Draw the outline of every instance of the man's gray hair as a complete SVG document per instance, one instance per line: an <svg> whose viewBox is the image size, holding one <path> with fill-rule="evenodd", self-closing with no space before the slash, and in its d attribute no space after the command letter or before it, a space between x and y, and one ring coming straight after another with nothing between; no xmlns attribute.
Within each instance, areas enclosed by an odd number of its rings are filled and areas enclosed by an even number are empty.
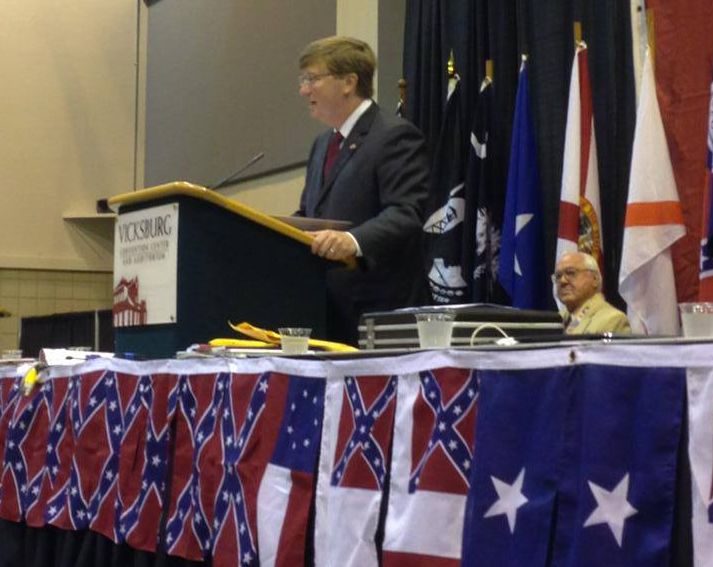
<svg viewBox="0 0 713 567"><path fill-rule="evenodd" d="M591 255L587 253L583 252L577 252L582 258L584 262L586 268L594 273L597 281L597 287L600 292L602 288L602 278L600 270L598 263L595 258Z"/></svg>

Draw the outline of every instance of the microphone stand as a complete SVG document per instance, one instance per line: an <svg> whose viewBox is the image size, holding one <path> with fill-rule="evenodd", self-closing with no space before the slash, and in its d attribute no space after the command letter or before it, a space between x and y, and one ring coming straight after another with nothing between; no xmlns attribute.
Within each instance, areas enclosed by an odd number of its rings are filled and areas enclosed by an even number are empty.
<svg viewBox="0 0 713 567"><path fill-rule="evenodd" d="M231 184L238 176L259 161L265 156L265 152L261 152L257 154L246 163L237 170L233 172L227 177L220 181L207 187L209 189L214 190L218 190L226 186Z"/></svg>

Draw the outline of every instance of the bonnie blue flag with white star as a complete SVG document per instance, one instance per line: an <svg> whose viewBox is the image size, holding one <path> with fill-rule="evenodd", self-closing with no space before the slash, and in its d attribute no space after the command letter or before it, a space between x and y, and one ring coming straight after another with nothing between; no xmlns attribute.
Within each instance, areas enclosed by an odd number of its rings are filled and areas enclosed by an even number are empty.
<svg viewBox="0 0 713 567"><path fill-rule="evenodd" d="M466 510L463 539L463 566L540 566L546 564L553 512L555 505L562 431L572 380L572 368L486 371L480 373L480 402L475 444L476 449Z"/></svg>
<svg viewBox="0 0 713 567"><path fill-rule="evenodd" d="M684 399L685 377L683 369L587 365L579 367L575 377L570 419L565 423L566 433L562 456L567 466L559 487L557 527L554 537L553 564L579 567L596 566L667 566L671 564L671 552L677 468L677 451L680 439Z"/></svg>
<svg viewBox="0 0 713 567"><path fill-rule="evenodd" d="M530 107L529 85L526 62L522 62L517 93L513 129L500 257L500 282L510 297L513 306L520 308L545 308L547 304L548 287L546 282L542 219L540 197L540 184L533 122Z"/></svg>
<svg viewBox="0 0 713 567"><path fill-rule="evenodd" d="M463 565L471 567L496 565L500 567L539 566L581 567L668 566L671 560L678 449L680 440L685 382L683 369L626 367L589 364L559 368L480 372L480 403L476 433L474 462L464 524Z"/></svg>

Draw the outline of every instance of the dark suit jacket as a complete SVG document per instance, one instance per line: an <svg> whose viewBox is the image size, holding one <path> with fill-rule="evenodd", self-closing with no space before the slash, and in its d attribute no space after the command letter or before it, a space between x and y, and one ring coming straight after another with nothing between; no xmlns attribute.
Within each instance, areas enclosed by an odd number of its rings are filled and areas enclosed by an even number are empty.
<svg viewBox="0 0 713 567"><path fill-rule="evenodd" d="M421 247L423 208L428 189L428 158L422 134L409 122L384 112L374 103L359 119L345 141L327 179L323 180L322 170L332 129L316 138L311 151L298 215L348 221L353 223L352 233L360 245L363 255L356 270L334 269L328 273L328 327L331 339L356 343L358 316L365 311L385 310L424 303L427 299Z"/></svg>

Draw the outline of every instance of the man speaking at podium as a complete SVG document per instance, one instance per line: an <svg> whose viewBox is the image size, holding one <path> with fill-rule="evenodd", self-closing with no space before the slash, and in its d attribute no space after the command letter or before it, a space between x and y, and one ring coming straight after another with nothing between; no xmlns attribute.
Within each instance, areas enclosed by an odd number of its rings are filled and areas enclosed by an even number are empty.
<svg viewBox="0 0 713 567"><path fill-rule="evenodd" d="M315 140L310 152L305 183L297 215L352 222L349 231L323 230L313 232L312 252L329 260L356 259L357 269L336 268L328 272L328 339L354 344L358 341L357 325L360 313L422 304L426 300L421 248L422 211L428 188L428 159L422 134L411 123L381 110L373 100L373 77L376 65L374 53L366 43L349 37L329 37L310 43L300 55L299 93L307 100L311 116L330 127Z"/></svg>

